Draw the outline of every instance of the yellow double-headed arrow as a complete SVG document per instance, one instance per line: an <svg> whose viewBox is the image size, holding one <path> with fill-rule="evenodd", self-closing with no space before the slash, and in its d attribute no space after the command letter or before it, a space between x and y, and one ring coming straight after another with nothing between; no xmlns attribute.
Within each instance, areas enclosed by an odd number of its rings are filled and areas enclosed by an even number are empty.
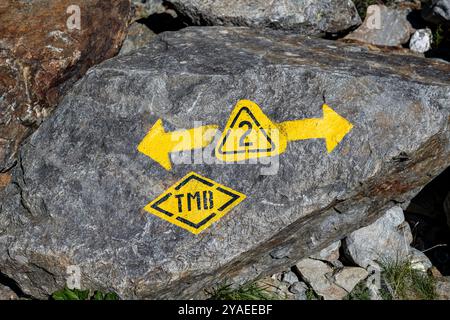
<svg viewBox="0 0 450 320"><path fill-rule="evenodd" d="M323 117L288 121L274 124L264 115L258 105L248 100L240 100L233 111L228 124L224 131L221 141L216 148L216 156L223 161L238 161L252 157L274 156L284 152L288 141L293 141L311 139L325 139L327 151L331 153L340 142L351 130L353 126L350 122L338 114L326 104L323 105ZM165 132L161 118L153 126L138 146L139 151L153 159L167 170L171 170L172 166L169 153L204 148L211 143L218 129L218 125L208 125L186 130L182 130L171 132ZM245 109L247 120L243 121L248 126L254 126L253 128L262 132L270 126L270 131L265 133L267 140L269 132L277 131L278 141L276 147L264 152L251 153L247 151L235 157L226 157L219 152L223 143L236 122ZM249 142L246 146L252 146Z"/></svg>

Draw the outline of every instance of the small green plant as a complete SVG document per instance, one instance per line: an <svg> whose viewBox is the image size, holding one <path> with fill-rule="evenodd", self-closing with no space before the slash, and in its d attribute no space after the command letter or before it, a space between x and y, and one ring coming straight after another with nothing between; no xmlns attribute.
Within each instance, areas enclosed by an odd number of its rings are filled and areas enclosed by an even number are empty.
<svg viewBox="0 0 450 320"><path fill-rule="evenodd" d="M431 300L436 299L435 285L435 281L433 277L416 269L413 269L409 261L390 261L390 262L381 262L382 272L382 279L384 280L386 288L382 289L381 295L384 300Z"/></svg>
<svg viewBox="0 0 450 320"><path fill-rule="evenodd" d="M442 44L445 37L444 36L444 30L442 26L443 25L438 25L433 33L433 45L435 48L439 48L441 44Z"/></svg>
<svg viewBox="0 0 450 320"><path fill-rule="evenodd" d="M100 291L96 291L91 295L89 290L70 289L66 287L60 290L59 290L52 294L51 299L54 300L120 300L117 294L113 292L104 293Z"/></svg>
<svg viewBox="0 0 450 320"><path fill-rule="evenodd" d="M254 282L242 285L237 288L233 288L232 285L225 283L217 287L212 289L212 291L205 291L210 296L209 300L279 300L282 298L274 294L267 291L267 287L263 287Z"/></svg>
<svg viewBox="0 0 450 320"><path fill-rule="evenodd" d="M320 300L320 299L313 289L309 287L306 291L305 293L306 295L306 299L309 300Z"/></svg>
<svg viewBox="0 0 450 320"><path fill-rule="evenodd" d="M366 285L365 280L359 282L355 287L344 299L345 300L371 300L371 297L370 292Z"/></svg>

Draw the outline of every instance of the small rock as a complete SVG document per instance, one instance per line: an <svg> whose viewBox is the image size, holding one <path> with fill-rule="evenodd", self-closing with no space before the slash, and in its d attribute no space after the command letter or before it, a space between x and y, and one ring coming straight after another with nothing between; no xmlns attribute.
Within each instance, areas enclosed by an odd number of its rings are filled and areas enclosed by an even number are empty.
<svg viewBox="0 0 450 320"><path fill-rule="evenodd" d="M303 278L314 290L317 294L321 296L326 300L340 300L344 298L348 293L342 288L338 286L331 281L329 279L333 271L332 268L325 263L321 261L312 259L305 259L298 262L296 266Z"/></svg>
<svg viewBox="0 0 450 320"><path fill-rule="evenodd" d="M450 277L441 277L436 279L435 288L438 301L439 300L450 300Z"/></svg>
<svg viewBox="0 0 450 320"><path fill-rule="evenodd" d="M291 271L287 271L289 272L283 273L282 280L284 282L289 283L287 284L292 284L299 281L298 277L297 276L294 272Z"/></svg>
<svg viewBox="0 0 450 320"><path fill-rule="evenodd" d="M287 282L280 281L273 277L267 277L262 279L258 280L257 285L262 288L268 293L273 295L277 298L284 299L292 299L294 298L294 294L289 291L290 284L286 283Z"/></svg>
<svg viewBox="0 0 450 320"><path fill-rule="evenodd" d="M368 276L368 272L364 268L354 267L346 267L341 270L335 275L335 283L346 290L346 291L350 293L358 283L364 279Z"/></svg>
<svg viewBox="0 0 450 320"><path fill-rule="evenodd" d="M140 23L134 23L128 28L128 33L120 51L119 54L120 55L126 54L132 51L142 47L149 43L156 35L155 33L144 25Z"/></svg>
<svg viewBox="0 0 450 320"><path fill-rule="evenodd" d="M339 249L341 245L341 241L340 240L338 241L333 243L327 247L323 249L317 254L310 256L310 258L318 260L330 261L335 261L339 259Z"/></svg>
<svg viewBox="0 0 450 320"><path fill-rule="evenodd" d="M414 248L410 248L410 256L409 260L412 268L420 271L425 272L431 268L432 268L432 263L424 253Z"/></svg>
<svg viewBox="0 0 450 320"><path fill-rule="evenodd" d="M15 300L19 299L15 292L10 289L10 288L0 284L0 300Z"/></svg>
<svg viewBox="0 0 450 320"><path fill-rule="evenodd" d="M366 268L370 265L377 265L377 262L384 261L399 260L406 259L410 253L410 244L412 240L412 235L409 226L404 220L404 216L402 208L398 207L394 207L386 211L386 214L367 227L362 228L350 234L345 240L343 244L345 254L360 267Z"/></svg>
<svg viewBox="0 0 450 320"><path fill-rule="evenodd" d="M308 290L308 286L303 282L301 282L297 281L290 286L288 290L295 295L295 300L307 300L306 291Z"/></svg>
<svg viewBox="0 0 450 320"><path fill-rule="evenodd" d="M143 18L147 18L151 15L156 14L160 14L164 13L168 10L167 9L164 5L162 0L132 0L132 6L134 10L134 20L143 19Z"/></svg>
<svg viewBox="0 0 450 320"><path fill-rule="evenodd" d="M422 12L422 16L426 21L437 24L445 24L450 25L450 0L433 0L430 4L424 8Z"/></svg>
<svg viewBox="0 0 450 320"><path fill-rule="evenodd" d="M430 29L426 28L427 29L420 29L415 32L411 38L409 46L410 50L411 50L418 53L424 53L430 50L433 39L432 31Z"/></svg>
<svg viewBox="0 0 450 320"><path fill-rule="evenodd" d="M414 30L410 23L407 19L407 15L410 13L410 9L397 9L391 8L381 5L372 5L367 8L367 15L365 20L359 28L345 37L344 39L357 41L380 46L400 46L408 42L409 39Z"/></svg>

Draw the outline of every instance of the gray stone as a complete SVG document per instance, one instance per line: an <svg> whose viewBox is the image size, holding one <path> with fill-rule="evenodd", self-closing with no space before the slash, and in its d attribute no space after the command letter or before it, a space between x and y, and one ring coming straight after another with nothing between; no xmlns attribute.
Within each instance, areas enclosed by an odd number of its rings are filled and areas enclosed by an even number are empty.
<svg viewBox="0 0 450 320"><path fill-rule="evenodd" d="M164 1L160 0L132 0L132 6L134 10L134 20L137 20L147 18L152 15L155 14L163 14L167 12L168 8L164 5Z"/></svg>
<svg viewBox="0 0 450 320"><path fill-rule="evenodd" d="M128 29L127 35L120 50L119 55L121 55L129 53L148 44L156 35L156 34L144 25L139 23L133 23Z"/></svg>
<svg viewBox="0 0 450 320"><path fill-rule="evenodd" d="M432 269L432 264L428 257L422 252L421 251L414 248L410 248L409 259L412 268L423 272L427 272L431 267Z"/></svg>
<svg viewBox="0 0 450 320"><path fill-rule="evenodd" d="M283 299L292 300L296 297L295 296L292 292L289 291L289 284L285 282L279 280L272 276L270 277L266 277L257 281L257 285L267 293L273 297L274 298L279 299Z"/></svg>
<svg viewBox="0 0 450 320"><path fill-rule="evenodd" d="M418 53L424 53L430 50L433 41L433 37L432 32L430 29L426 28L427 29L422 29L416 30L416 31L412 36L410 40L409 46L410 50L411 50Z"/></svg>
<svg viewBox="0 0 450 320"><path fill-rule="evenodd" d="M287 284L292 284L299 281L299 280L297 276L294 272L290 271L283 273L282 280L284 282L289 283Z"/></svg>
<svg viewBox="0 0 450 320"><path fill-rule="evenodd" d="M341 245L341 240L334 242L330 245L327 247L323 249L317 254L310 256L310 258L319 260L330 261L335 261L339 259L339 249Z"/></svg>
<svg viewBox="0 0 450 320"><path fill-rule="evenodd" d="M450 26L450 0L432 0L430 4L425 7L422 12L422 17L426 20L433 23L438 24L445 24Z"/></svg>
<svg viewBox="0 0 450 320"><path fill-rule="evenodd" d="M334 276L336 284L350 293L359 282L363 280L368 277L368 272L364 268L354 267L344 267Z"/></svg>
<svg viewBox="0 0 450 320"><path fill-rule="evenodd" d="M304 259L298 262L296 266L303 279L309 284L318 295L324 298L324 300L340 300L344 298L347 294L345 290L331 281L333 274L333 269L328 265L324 262L307 258L309 259Z"/></svg>
<svg viewBox="0 0 450 320"><path fill-rule="evenodd" d="M302 1L292 0L281 1L275 0L177 0L165 1L149 0L142 5L147 16L153 13L161 13L164 9L160 3L164 2L167 8L173 8L193 25L235 26L266 27L288 30L294 30L303 34L336 33L359 25L361 21L354 4L349 0L306 0Z"/></svg>
<svg viewBox="0 0 450 320"><path fill-rule="evenodd" d="M308 289L308 286L303 282L298 281L294 283L289 287L289 291L294 294L295 298L295 300L307 300L307 296L306 293Z"/></svg>
<svg viewBox="0 0 450 320"><path fill-rule="evenodd" d="M438 301L439 300L450 300L450 277L440 277L436 279L435 288Z"/></svg>
<svg viewBox="0 0 450 320"><path fill-rule="evenodd" d="M1 284L0 285L0 300L17 300L19 299L15 292L8 287Z"/></svg>
<svg viewBox="0 0 450 320"><path fill-rule="evenodd" d="M366 268L370 265L378 265L382 262L399 261L407 260L411 251L410 243L412 242L412 235L409 226L404 219L403 210L398 206L387 210L385 215L380 218L372 224L355 231L345 238L344 245L344 251L351 260L361 267Z"/></svg>
<svg viewBox="0 0 450 320"><path fill-rule="evenodd" d="M130 54L113 58L94 68L67 94L55 113L22 145L19 162L12 173L12 181L0 195L0 270L18 283L25 293L41 298L65 285L68 266L80 266L82 288L116 291L123 298L197 298L205 289L227 280L240 283L284 270L360 227L371 223L395 202L407 202L426 184L450 164L450 134L448 128L450 92L449 65L414 57L377 54L352 45L300 36L267 29L201 27L160 34L149 45ZM242 98L256 101L274 122L322 117L322 103L326 103L338 113L353 123L354 127L331 153L327 153L325 142L320 139L290 142L285 153L278 156L279 168L269 176L266 164L173 164L173 171L167 171L153 160L137 151L137 146L158 119L162 119L166 130L189 128L199 121L224 127L235 104ZM246 195L246 199L220 220L196 236L141 209L192 170Z"/></svg>
<svg viewBox="0 0 450 320"><path fill-rule="evenodd" d="M391 8L381 5L372 5L367 8L367 15L365 20L359 28L348 35L343 39L357 41L374 45L385 46L400 46L408 42L414 30L410 23L407 19L407 15L410 13L410 9L399 9Z"/></svg>

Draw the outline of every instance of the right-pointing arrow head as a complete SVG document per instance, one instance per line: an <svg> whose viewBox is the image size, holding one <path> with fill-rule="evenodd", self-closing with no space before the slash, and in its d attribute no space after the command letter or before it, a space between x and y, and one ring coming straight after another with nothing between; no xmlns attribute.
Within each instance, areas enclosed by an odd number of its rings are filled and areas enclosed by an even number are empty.
<svg viewBox="0 0 450 320"><path fill-rule="evenodd" d="M331 153L334 149L340 142L351 130L353 126L350 122L341 116L328 106L329 105L323 104L323 117L321 129L323 131L326 142L326 146L328 153Z"/></svg>

